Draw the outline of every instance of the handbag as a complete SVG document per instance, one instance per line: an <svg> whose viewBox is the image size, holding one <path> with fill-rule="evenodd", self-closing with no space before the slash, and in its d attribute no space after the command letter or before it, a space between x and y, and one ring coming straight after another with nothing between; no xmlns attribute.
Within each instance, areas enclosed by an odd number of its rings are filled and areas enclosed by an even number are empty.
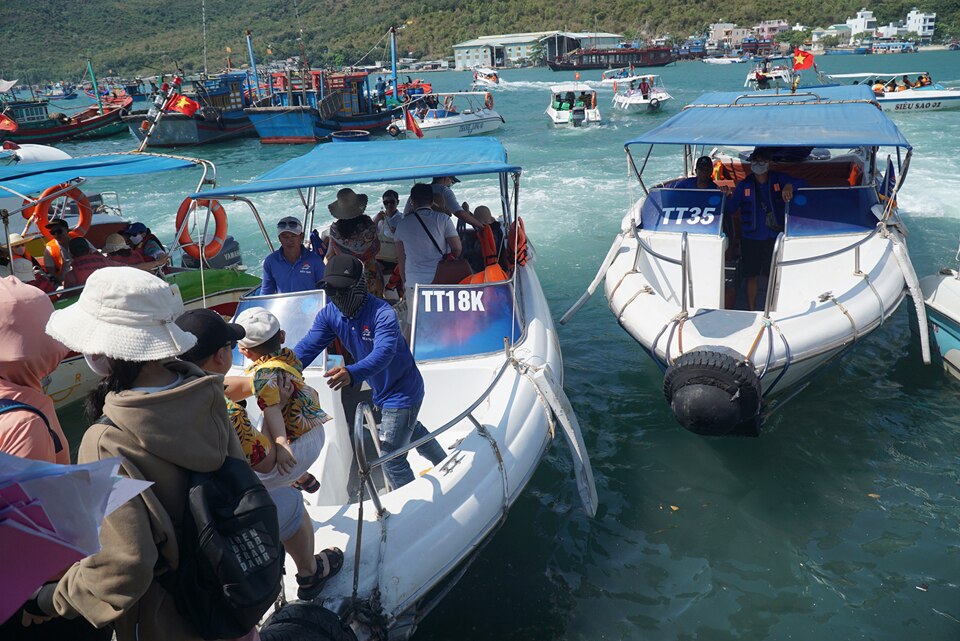
<svg viewBox="0 0 960 641"><path fill-rule="evenodd" d="M444 254L438 243L434 238L417 212L413 211L414 215L437 250L441 254L441 258L437 265L432 284L459 284L465 279L470 277L473 273L468 261L464 259L455 257L451 254Z"/></svg>

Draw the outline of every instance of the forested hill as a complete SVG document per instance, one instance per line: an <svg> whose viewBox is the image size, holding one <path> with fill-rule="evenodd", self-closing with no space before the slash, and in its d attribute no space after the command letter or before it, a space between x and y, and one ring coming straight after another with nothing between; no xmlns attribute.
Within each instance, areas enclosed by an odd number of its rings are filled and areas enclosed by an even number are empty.
<svg viewBox="0 0 960 641"><path fill-rule="evenodd" d="M482 35L556 29L617 32L629 37L671 34L677 38L702 31L709 23L724 20L749 27L764 19L781 18L813 27L844 21L864 5L874 11L880 25L904 19L911 6L938 13L938 33L960 34L960 0L834 0L785 0L775 3L752 0L592 0L330 0L205 0L208 62L211 72L224 66L229 46L235 66L247 61L244 30L252 29L257 58L284 58L299 53L297 9L310 64L352 64L376 45L391 25L405 25L398 42L403 55L438 57L452 55L452 44ZM21 78L27 81L80 78L87 58L91 58L98 73L131 75L173 71L175 60L189 71L203 68L201 0L5 0L0 20L0 78ZM383 59L383 42L373 52L373 59Z"/></svg>

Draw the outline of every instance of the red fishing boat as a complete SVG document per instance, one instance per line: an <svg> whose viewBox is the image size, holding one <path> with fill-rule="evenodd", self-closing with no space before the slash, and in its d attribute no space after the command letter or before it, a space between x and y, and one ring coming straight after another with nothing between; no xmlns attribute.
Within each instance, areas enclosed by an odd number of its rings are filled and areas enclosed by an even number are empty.
<svg viewBox="0 0 960 641"><path fill-rule="evenodd" d="M72 115L61 113L50 113L47 100L6 100L0 103L0 112L15 121L17 125L16 131L0 131L0 139L23 143L47 144L74 139L89 139L106 137L120 133L127 129L121 119L132 104L132 99L128 96L124 101L103 105L102 108L94 105Z"/></svg>

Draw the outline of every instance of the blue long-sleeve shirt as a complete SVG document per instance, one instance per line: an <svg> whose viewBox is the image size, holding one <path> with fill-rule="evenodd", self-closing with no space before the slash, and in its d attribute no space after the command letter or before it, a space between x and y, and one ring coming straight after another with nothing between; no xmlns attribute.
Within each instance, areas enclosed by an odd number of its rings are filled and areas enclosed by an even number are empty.
<svg viewBox="0 0 960 641"><path fill-rule="evenodd" d="M270 294L314 290L324 275L324 258L302 246L300 256L295 263L291 264L284 258L282 248L275 251L267 256L263 262L262 279L260 294L265 295Z"/></svg>
<svg viewBox="0 0 960 641"><path fill-rule="evenodd" d="M400 409L420 404L424 396L424 383L407 343L401 332L397 315L388 303L369 294L366 300L353 318L346 317L330 302L318 313L310 330L294 347L295 354L306 367L337 337L358 361L346 367L355 386L366 380L372 389L374 403L381 408Z"/></svg>

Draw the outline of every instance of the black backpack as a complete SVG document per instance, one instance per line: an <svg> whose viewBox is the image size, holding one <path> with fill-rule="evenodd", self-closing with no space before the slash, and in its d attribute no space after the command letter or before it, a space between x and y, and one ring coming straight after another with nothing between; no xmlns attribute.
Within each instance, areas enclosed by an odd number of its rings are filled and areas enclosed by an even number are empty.
<svg viewBox="0 0 960 641"><path fill-rule="evenodd" d="M178 613L192 623L199 636L209 640L239 637L248 633L272 605L280 590L285 552L280 539L277 509L267 491L246 461L227 456L220 470L208 473L192 472L181 532L178 538L180 567L157 578L158 582L173 596Z"/></svg>

